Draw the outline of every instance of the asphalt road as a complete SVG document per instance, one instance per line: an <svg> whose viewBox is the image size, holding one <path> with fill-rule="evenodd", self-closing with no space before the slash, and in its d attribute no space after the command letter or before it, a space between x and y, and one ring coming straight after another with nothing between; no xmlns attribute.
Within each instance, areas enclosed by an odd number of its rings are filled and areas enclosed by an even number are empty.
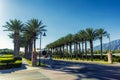
<svg viewBox="0 0 120 80"><path fill-rule="evenodd" d="M76 62L64 61L54 60L46 59L42 59L41 61L49 66L50 67L35 67L25 66L28 64L23 64L21 68L17 68L6 70L0 70L0 80L120 80L120 68L119 64L118 66L109 66L96 64L90 63ZM24 61L23 63L25 63Z"/></svg>
<svg viewBox="0 0 120 80"><path fill-rule="evenodd" d="M50 69L61 71L74 75L78 77L76 80L82 80L82 78L86 78L87 80L91 79L91 80L95 79L96 80L120 80L120 66L112 66L96 64L90 63L74 62L64 61L56 60L42 59L41 61L45 64L46 64L48 65Z"/></svg>

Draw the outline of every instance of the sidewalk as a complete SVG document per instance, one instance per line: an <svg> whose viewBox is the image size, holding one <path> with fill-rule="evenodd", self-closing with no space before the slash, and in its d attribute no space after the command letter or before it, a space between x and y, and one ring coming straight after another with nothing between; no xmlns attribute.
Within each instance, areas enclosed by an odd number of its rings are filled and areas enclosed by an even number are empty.
<svg viewBox="0 0 120 80"><path fill-rule="evenodd" d="M69 74L65 72L53 70L53 69L41 67L34 67L26 66L27 68L27 70L37 70L42 74L44 75L51 80L75 80L77 77L75 75ZM24 60L23 63L27 64L26 60L25 62Z"/></svg>
<svg viewBox="0 0 120 80"><path fill-rule="evenodd" d="M26 61L23 59L23 64L21 68L17 68L5 70L0 70L0 80L75 80L77 77L71 74L66 73L61 71L56 71L49 68L39 67L34 67L28 66Z"/></svg>

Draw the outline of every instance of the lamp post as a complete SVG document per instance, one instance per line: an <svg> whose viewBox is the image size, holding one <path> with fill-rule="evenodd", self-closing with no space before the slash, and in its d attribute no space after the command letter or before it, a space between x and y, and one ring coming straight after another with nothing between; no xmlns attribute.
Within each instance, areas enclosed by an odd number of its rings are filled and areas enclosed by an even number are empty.
<svg viewBox="0 0 120 80"><path fill-rule="evenodd" d="M40 67L41 59L40 58L42 54L41 47L41 42L42 36L44 36L46 36L46 33L44 31L43 35L42 35L42 31L40 34L40 48L39 59L39 65Z"/></svg>

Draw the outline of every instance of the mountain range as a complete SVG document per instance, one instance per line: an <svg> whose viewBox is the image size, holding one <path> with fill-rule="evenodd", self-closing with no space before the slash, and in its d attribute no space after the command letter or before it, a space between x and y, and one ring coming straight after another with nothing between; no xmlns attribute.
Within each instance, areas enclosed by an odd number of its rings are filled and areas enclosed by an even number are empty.
<svg viewBox="0 0 120 80"><path fill-rule="evenodd" d="M104 43L103 46L103 50L109 50L107 49L114 50L120 50L120 39L118 39L113 41L112 41L108 43ZM100 50L100 45L96 46L95 45L94 50Z"/></svg>

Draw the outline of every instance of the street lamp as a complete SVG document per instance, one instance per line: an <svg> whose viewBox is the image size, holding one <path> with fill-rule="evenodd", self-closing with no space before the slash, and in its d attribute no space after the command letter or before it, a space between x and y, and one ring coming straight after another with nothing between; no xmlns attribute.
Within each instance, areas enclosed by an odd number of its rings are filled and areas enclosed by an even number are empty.
<svg viewBox="0 0 120 80"><path fill-rule="evenodd" d="M42 54L41 47L41 40L42 36L46 36L46 33L44 31L43 35L41 31L40 36L40 48L39 59L39 65L40 67L40 62L41 62L40 58Z"/></svg>

